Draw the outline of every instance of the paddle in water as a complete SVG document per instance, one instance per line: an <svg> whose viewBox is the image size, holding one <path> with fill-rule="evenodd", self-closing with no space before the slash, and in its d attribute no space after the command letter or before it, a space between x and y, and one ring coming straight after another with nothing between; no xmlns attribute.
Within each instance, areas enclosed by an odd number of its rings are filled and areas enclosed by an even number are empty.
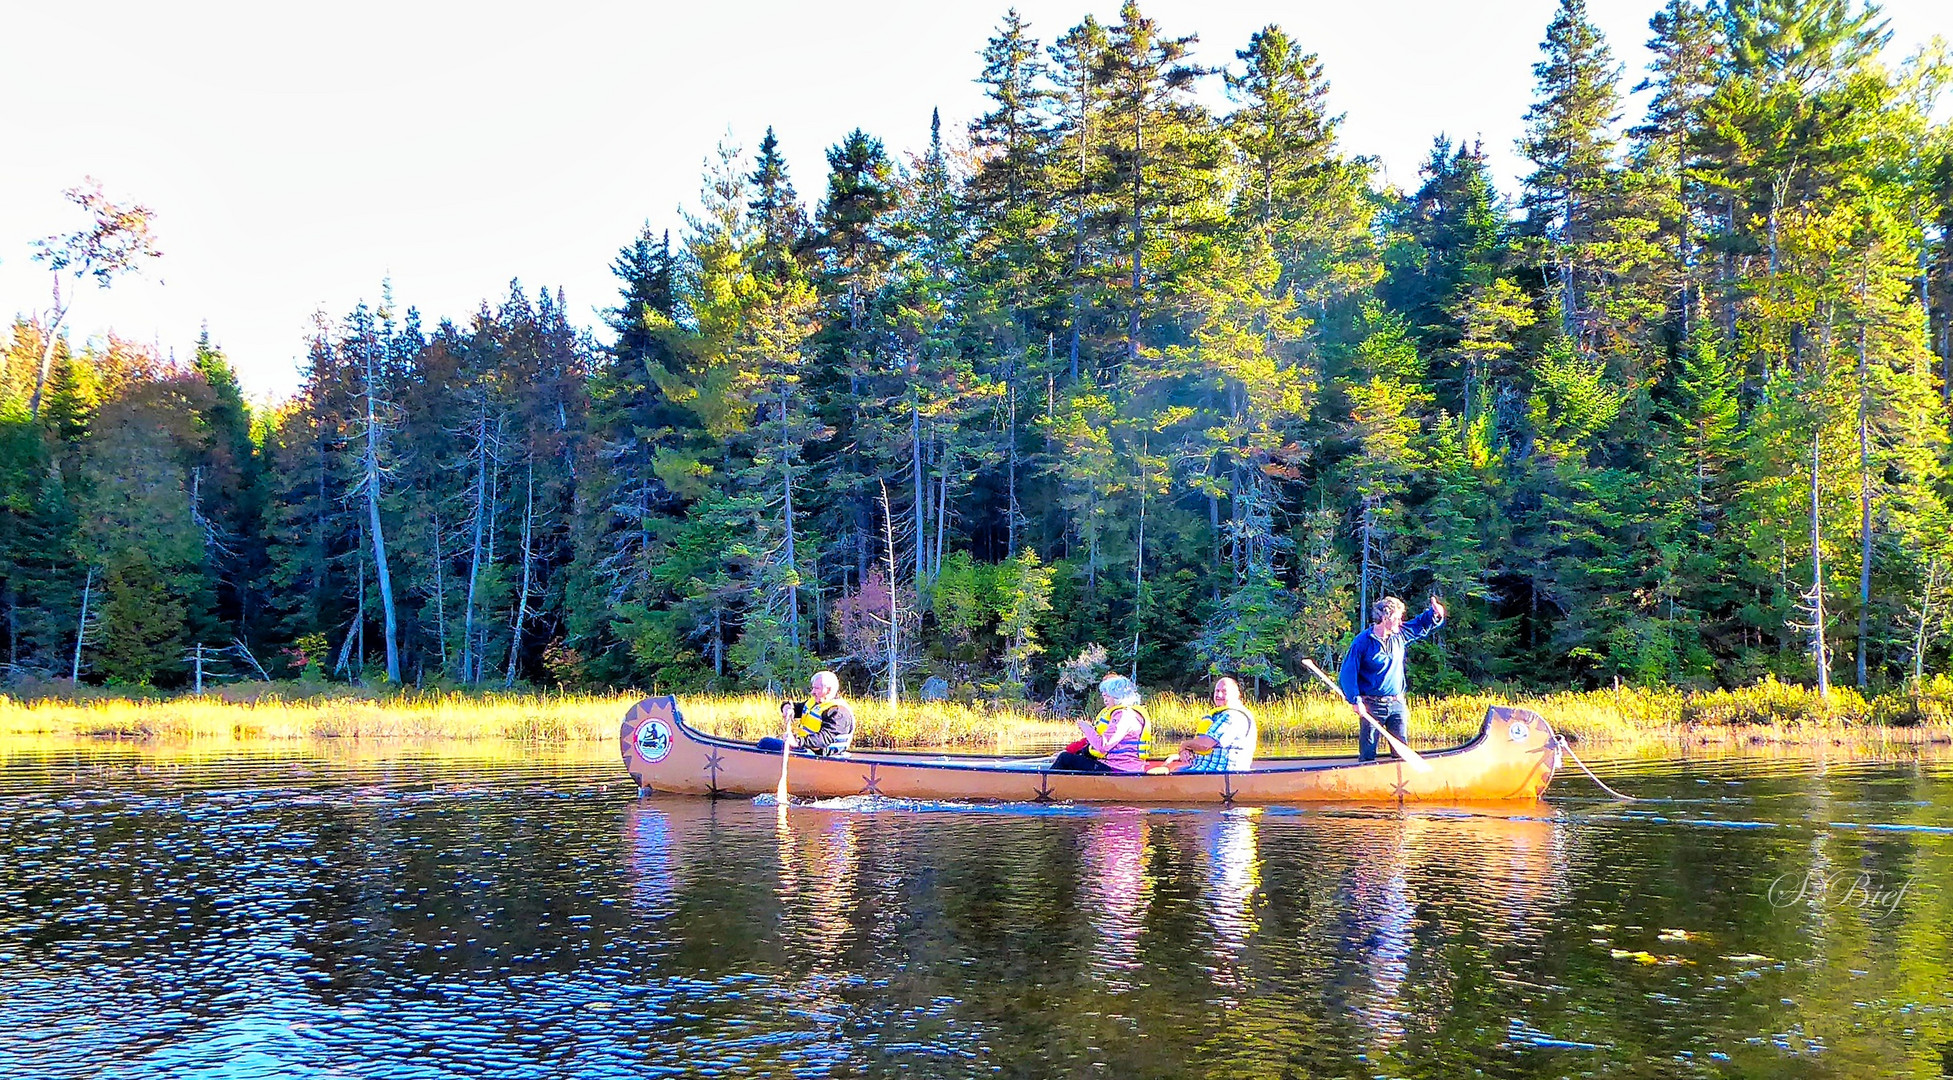
<svg viewBox="0 0 1953 1080"><path fill-rule="evenodd" d="M790 717L783 732L782 759L780 777L776 793L776 801L783 814L789 802L788 769L793 743L793 723Z"/></svg>
<svg viewBox="0 0 1953 1080"><path fill-rule="evenodd" d="M1361 718L1371 724L1396 755L1419 771L1427 771L1432 767L1423 758L1391 733L1367 711L1359 700L1355 706ZM1341 698L1343 692L1340 686L1310 659L1305 658L1300 662Z"/></svg>

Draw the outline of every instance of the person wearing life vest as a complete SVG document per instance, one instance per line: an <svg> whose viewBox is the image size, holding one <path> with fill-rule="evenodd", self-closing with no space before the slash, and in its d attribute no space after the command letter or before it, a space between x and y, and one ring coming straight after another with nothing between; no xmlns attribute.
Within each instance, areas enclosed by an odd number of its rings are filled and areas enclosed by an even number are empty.
<svg viewBox="0 0 1953 1080"><path fill-rule="evenodd" d="M1239 684L1232 677L1221 677L1215 684L1213 694L1214 711L1206 717L1204 730L1181 744L1175 756L1166 763L1167 770L1174 772L1242 772L1252 769L1258 736L1255 717L1243 702Z"/></svg>
<svg viewBox="0 0 1953 1080"><path fill-rule="evenodd" d="M781 718L790 725L788 730L795 749L818 756L837 756L848 751L854 732L855 720L851 708L841 697L838 676L826 670L815 673L810 682L810 698L804 702L788 701L781 704ZM781 739L767 738L759 741L759 749L775 752L784 749Z"/></svg>
<svg viewBox="0 0 1953 1080"><path fill-rule="evenodd" d="M1102 680L1099 689L1105 707L1091 720L1078 720L1085 746L1076 750L1068 748L1057 755L1051 767L1053 771L1100 773L1139 773L1145 770L1144 758L1148 750L1148 722L1137 686L1123 676L1112 674Z"/></svg>

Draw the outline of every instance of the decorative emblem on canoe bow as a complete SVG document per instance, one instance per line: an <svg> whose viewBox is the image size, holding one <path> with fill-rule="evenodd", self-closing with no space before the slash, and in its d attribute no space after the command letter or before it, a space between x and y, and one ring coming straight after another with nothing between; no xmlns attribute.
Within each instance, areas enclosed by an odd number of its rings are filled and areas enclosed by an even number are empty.
<svg viewBox="0 0 1953 1080"><path fill-rule="evenodd" d="M718 775L723 763L722 757L717 749L708 750L704 768L709 773L708 792L711 796L716 797L720 791L718 784Z"/></svg>
<svg viewBox="0 0 1953 1080"><path fill-rule="evenodd" d="M869 772L864 778L864 786L861 794L880 797L882 793L879 788L878 763L871 762Z"/></svg>
<svg viewBox="0 0 1953 1080"><path fill-rule="evenodd" d="M1040 803L1049 803L1054 801L1051 789L1049 785L1049 773L1041 771L1039 775L1039 785L1033 800Z"/></svg>
<svg viewBox="0 0 1953 1080"><path fill-rule="evenodd" d="M636 734L637 748L640 755L647 763L655 764L664 760L670 753L672 746L672 732L668 722L656 717L645 720L639 727Z"/></svg>

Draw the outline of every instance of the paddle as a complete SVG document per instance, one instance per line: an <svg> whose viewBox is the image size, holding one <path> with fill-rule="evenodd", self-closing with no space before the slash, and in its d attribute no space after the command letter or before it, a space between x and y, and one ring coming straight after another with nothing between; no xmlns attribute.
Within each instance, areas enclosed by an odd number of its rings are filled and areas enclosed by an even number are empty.
<svg viewBox="0 0 1953 1080"><path fill-rule="evenodd" d="M783 813L789 802L788 769L792 747L793 725L792 719L788 717L783 735L782 762L779 782L776 792L776 802Z"/></svg>
<svg viewBox="0 0 1953 1080"><path fill-rule="evenodd" d="M1395 754L1419 771L1428 771L1431 767L1429 763L1390 732L1372 716L1359 700L1355 706L1361 718L1371 724L1390 747ZM1310 659L1305 658L1300 662L1341 698L1343 692L1339 685Z"/></svg>

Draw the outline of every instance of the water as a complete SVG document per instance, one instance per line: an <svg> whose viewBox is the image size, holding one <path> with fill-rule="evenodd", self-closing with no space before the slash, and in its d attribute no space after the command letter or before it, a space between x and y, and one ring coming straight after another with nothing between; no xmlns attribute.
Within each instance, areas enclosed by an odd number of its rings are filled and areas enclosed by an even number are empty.
<svg viewBox="0 0 1953 1080"><path fill-rule="evenodd" d="M637 797L610 755L552 761L361 763L310 754L184 757L105 748L15 753L0 765L0 1074L41 1078L182 1076L541 1077L771 1076L823 1077L1944 1076L1953 1068L1953 770L1944 764L1738 759L1603 765L1617 787L1667 802L1610 804L1577 775L1562 775L1547 803L1515 809L1199 809L891 807L854 799L778 812L755 802Z"/></svg>

